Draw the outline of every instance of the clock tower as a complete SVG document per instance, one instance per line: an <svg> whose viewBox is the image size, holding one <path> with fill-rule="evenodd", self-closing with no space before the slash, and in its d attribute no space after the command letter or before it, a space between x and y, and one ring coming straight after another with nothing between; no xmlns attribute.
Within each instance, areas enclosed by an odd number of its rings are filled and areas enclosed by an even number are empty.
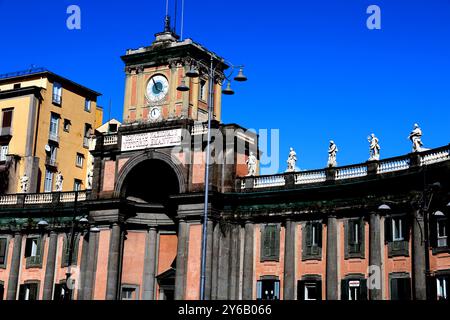
<svg viewBox="0 0 450 320"><path fill-rule="evenodd" d="M201 70L201 66L196 66L200 72L200 76L196 78L185 77L187 71L199 61L207 62L208 66L212 58L215 69L214 98L214 106L213 119L221 121L221 89L225 70L229 67L222 58L190 39L180 40L178 35L171 30L169 17L166 18L164 31L155 35L155 39L150 46L127 50L126 54L121 57L125 65L126 78L123 117L124 122L130 124L134 123L159 122L180 119L190 119L203 122L207 121L207 106L209 84L206 70ZM183 92L177 91L177 87L184 83L190 90Z"/></svg>

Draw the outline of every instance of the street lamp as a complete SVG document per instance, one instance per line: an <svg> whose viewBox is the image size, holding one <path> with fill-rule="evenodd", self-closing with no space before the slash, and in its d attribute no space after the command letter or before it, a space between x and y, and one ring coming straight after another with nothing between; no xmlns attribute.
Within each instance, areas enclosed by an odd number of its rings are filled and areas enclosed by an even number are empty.
<svg viewBox="0 0 450 320"><path fill-rule="evenodd" d="M385 211L391 210L390 206L386 204L383 204L379 206L378 209L378 210Z"/></svg>
<svg viewBox="0 0 450 320"><path fill-rule="evenodd" d="M200 74L197 67L200 66L208 71L209 92L208 99L208 112L207 135L206 153L205 174L205 185L204 206L202 232L201 272L200 287L200 300L205 300L206 257L207 237L208 206L209 190L209 175L210 153L211 129L211 118L214 107L213 105L214 101L214 85L216 73L216 67L214 65L214 58L211 54L210 60L210 64L209 68L206 63L202 61L196 61L197 68L192 63L189 70L186 74L186 77L193 78L198 78ZM239 68L239 73L234 79L235 81L242 82L247 81L247 77L243 73L244 66L234 66L230 63L231 67L231 71L228 76L221 74L228 82L227 87L221 92L226 95L232 95L235 93L231 88L231 76L233 75L235 68ZM182 79L180 86L177 87L177 90L183 92L189 91L189 87L187 87L184 79Z"/></svg>

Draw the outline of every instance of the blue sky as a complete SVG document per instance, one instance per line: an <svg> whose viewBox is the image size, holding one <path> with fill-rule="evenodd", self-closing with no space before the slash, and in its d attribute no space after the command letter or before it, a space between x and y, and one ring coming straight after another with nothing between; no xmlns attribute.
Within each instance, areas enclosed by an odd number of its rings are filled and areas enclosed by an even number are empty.
<svg viewBox="0 0 450 320"><path fill-rule="evenodd" d="M411 144L406 138L416 121L424 131L423 141L427 148L449 144L450 97L450 0L372 0L256 1L229 0L225 1L186 0L184 35L206 46L235 64L245 64L249 82L235 85L236 96L223 98L223 121L242 124L246 128L280 129L281 172L291 146L298 152L298 166L302 169L322 168L326 165L328 141L333 138L339 148L338 161L340 165L363 162L368 158L368 135L373 132L380 138L382 159L410 152ZM26 69L32 64L44 67L103 93L99 102L105 109L105 121L108 117L108 103L112 101L111 117L121 118L124 86L123 64L120 59L127 49L151 44L156 32L161 31L165 12L165 0L146 0L108 1L104 0L14 1L0 0L0 24L3 31L0 54L0 73ZM81 30L67 30L66 25L66 7L76 3L81 9ZM366 25L366 8L374 3L381 8L381 30L367 30Z"/></svg>

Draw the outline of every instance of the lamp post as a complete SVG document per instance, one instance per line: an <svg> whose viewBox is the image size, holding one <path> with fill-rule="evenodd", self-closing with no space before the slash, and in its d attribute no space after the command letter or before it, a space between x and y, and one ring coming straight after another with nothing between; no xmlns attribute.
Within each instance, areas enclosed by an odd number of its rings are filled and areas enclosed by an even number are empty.
<svg viewBox="0 0 450 320"><path fill-rule="evenodd" d="M204 206L202 228L201 268L200 289L200 300L205 300L206 260L207 238L208 205L209 201L209 176L210 154L211 128L212 113L214 110L214 87L216 72L216 67L214 65L214 58L212 54L210 57L210 65L202 61L195 61L196 64L201 66L208 71L208 82L209 86L208 99L208 105L207 138L206 151L205 172L204 179L205 183ZM232 69L228 76L223 75L228 82L226 88L222 90L222 93L226 95L232 95L235 93L231 88L231 77L235 69L239 67L239 73L234 79L235 81L242 82L247 81L247 77L243 73L244 66L235 66L230 63ZM199 71L195 68L194 64L191 64L189 71L185 75L190 78L198 78L200 75ZM191 90L186 86L185 79L182 79L180 86L176 87L178 91L185 92Z"/></svg>

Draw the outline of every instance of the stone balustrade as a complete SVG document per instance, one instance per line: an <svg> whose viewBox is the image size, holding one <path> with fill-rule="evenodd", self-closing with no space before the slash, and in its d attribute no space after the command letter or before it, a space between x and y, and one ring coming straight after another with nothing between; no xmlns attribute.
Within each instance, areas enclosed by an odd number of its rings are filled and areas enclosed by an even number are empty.
<svg viewBox="0 0 450 320"><path fill-rule="evenodd" d="M71 203L75 202L76 195L78 194L77 201L87 201L87 191L79 191L77 192L37 193L38 194L14 194L0 195L0 206L23 206L43 205L53 203Z"/></svg>
<svg viewBox="0 0 450 320"><path fill-rule="evenodd" d="M369 161L365 163L341 167L281 174L238 178L237 186L242 190L278 187L285 187L290 185L292 180L294 185L305 185L319 183L323 183L330 180L335 181L340 181L361 178L375 174L383 174L407 170L415 166L420 166L429 165L446 161L450 161L450 145L442 147L428 150L418 153L413 153L403 156L376 161ZM252 178L253 183L246 183ZM288 177L293 176L293 178Z"/></svg>
<svg viewBox="0 0 450 320"><path fill-rule="evenodd" d="M118 135L116 134L112 135L105 135L103 138L103 143L105 146L108 145L116 145L118 141Z"/></svg>
<svg viewBox="0 0 450 320"><path fill-rule="evenodd" d="M207 123L203 123L199 124L195 124L191 129L191 134L194 135L202 135L207 133Z"/></svg>

